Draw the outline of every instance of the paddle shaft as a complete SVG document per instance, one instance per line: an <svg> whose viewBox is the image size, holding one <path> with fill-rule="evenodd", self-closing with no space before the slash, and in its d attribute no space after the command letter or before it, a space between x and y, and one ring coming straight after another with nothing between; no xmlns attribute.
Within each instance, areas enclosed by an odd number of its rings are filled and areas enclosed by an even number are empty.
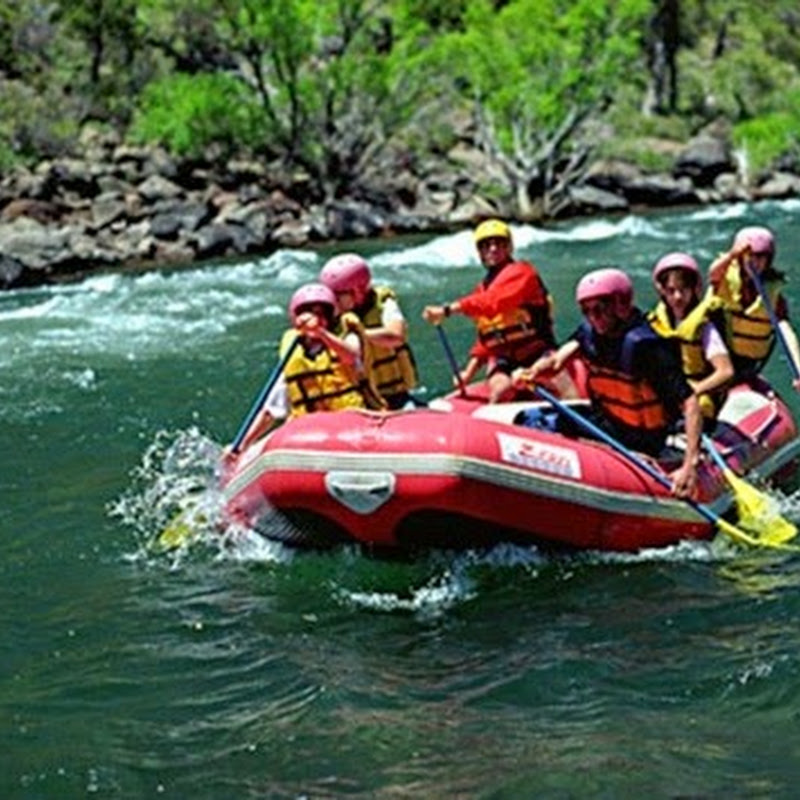
<svg viewBox="0 0 800 800"><path fill-rule="evenodd" d="M547 390L537 385L534 392L546 400L555 408L594 436L602 441L665 487L671 489L673 484L666 476L605 431L558 399ZM689 498L682 498L707 520L715 524L725 523L726 527L730 524L708 507Z"/></svg>
<svg viewBox="0 0 800 800"><path fill-rule="evenodd" d="M300 340L298 335L294 340L271 373L243 422L231 446L231 453L237 454L241 445L249 429L278 380Z"/></svg>
<svg viewBox="0 0 800 800"><path fill-rule="evenodd" d="M461 396L465 397L467 393L465 385L461 376L460 370L446 333L441 325L436 325L437 331L449 362L450 366L459 386Z"/></svg>
<svg viewBox="0 0 800 800"><path fill-rule="evenodd" d="M744 524L745 518L750 522L747 529L752 529L757 521L760 534L758 543L768 546L782 546L797 535L797 526L776 512L769 513L770 501L768 497L735 473L727 464L722 455L718 450L710 436L703 434L702 439L704 447L720 470L734 494L739 512L740 523Z"/></svg>
<svg viewBox="0 0 800 800"><path fill-rule="evenodd" d="M795 380L800 379L800 371L784 334L780 326L780 322L759 275L755 269L748 268L747 271L761 298L767 311L772 327L788 361L790 369Z"/></svg>
<svg viewBox="0 0 800 800"><path fill-rule="evenodd" d="M707 434L703 433L701 437L702 442L705 447L707 452L718 467L724 471L730 469L712 440Z"/></svg>

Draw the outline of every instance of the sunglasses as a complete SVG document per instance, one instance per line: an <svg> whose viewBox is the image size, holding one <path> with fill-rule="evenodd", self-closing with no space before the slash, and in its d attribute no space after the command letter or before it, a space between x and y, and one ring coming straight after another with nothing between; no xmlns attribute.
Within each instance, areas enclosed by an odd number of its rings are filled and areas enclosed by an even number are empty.
<svg viewBox="0 0 800 800"><path fill-rule="evenodd" d="M487 237L478 242L477 245L478 250L487 250L491 248L509 247L509 241L503 237Z"/></svg>
<svg viewBox="0 0 800 800"><path fill-rule="evenodd" d="M610 300L606 299L601 299L594 302L586 302L581 304L581 311L584 316L589 317L595 317L605 315L609 310L611 306Z"/></svg>

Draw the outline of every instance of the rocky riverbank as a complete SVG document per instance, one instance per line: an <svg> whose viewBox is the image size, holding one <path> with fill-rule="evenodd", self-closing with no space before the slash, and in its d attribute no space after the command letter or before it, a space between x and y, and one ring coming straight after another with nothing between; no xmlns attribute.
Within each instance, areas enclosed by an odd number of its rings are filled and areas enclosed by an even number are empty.
<svg viewBox="0 0 800 800"><path fill-rule="evenodd" d="M268 253L281 247L300 247L311 243L458 229L490 214L511 217L510 212L483 194L480 187L499 183L495 168L465 140L438 161L412 162L399 158L376 165L360 196L326 201L312 196L303 175L286 175L257 162L231 161L222 169L200 162L178 162L160 149L129 147L108 134L86 136L82 157L44 161L32 170L17 169L0 179L0 288L6 289L72 279L96 270L199 262L206 259ZM656 141L651 144L672 159L672 170L654 175L623 161L597 161L589 165L579 182L569 188L560 216L622 213L666 206L707 204L800 196L800 177L795 164L754 181L741 166L723 138L706 134L688 143Z"/></svg>

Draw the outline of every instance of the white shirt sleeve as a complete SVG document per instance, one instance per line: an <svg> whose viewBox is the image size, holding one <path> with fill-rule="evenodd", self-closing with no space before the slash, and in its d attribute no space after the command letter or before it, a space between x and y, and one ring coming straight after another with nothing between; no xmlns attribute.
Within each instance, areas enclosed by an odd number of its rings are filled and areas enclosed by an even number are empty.
<svg viewBox="0 0 800 800"><path fill-rule="evenodd" d="M287 387L284 375L281 374L264 402L264 407L274 419L282 419L288 416L289 409Z"/></svg>
<svg viewBox="0 0 800 800"><path fill-rule="evenodd" d="M703 326L701 343L705 359L709 361L713 358L722 355L728 355L729 351L723 339L715 325L707 321Z"/></svg>
<svg viewBox="0 0 800 800"><path fill-rule="evenodd" d="M363 370L363 357L361 345L361 340L357 333L353 332L349 332L343 337L343 341L358 351L354 365L356 370Z"/></svg>
<svg viewBox="0 0 800 800"><path fill-rule="evenodd" d="M287 386L284 374L281 373L272 389L265 400L263 406L274 419L283 419L287 417L289 413L289 407ZM354 331L345 335L344 340L358 349L359 354L356 361L355 366L357 370L363 369L363 363L361 355L361 344L360 339Z"/></svg>
<svg viewBox="0 0 800 800"><path fill-rule="evenodd" d="M387 297L384 302L382 307L381 324L385 327L391 322L398 321L404 321L404 316L398 303L393 297Z"/></svg>

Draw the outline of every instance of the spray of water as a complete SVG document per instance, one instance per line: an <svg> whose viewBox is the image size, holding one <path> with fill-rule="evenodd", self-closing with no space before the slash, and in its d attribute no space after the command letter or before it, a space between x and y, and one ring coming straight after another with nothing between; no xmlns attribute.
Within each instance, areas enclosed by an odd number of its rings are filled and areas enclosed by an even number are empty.
<svg viewBox="0 0 800 800"><path fill-rule="evenodd" d="M147 545L155 540L165 528L179 518L199 536L214 529L220 518L222 503L217 474L221 447L194 428L182 431L160 431L146 450L139 465L131 471L131 483L123 494L109 505L108 512L134 531L140 544Z"/></svg>

